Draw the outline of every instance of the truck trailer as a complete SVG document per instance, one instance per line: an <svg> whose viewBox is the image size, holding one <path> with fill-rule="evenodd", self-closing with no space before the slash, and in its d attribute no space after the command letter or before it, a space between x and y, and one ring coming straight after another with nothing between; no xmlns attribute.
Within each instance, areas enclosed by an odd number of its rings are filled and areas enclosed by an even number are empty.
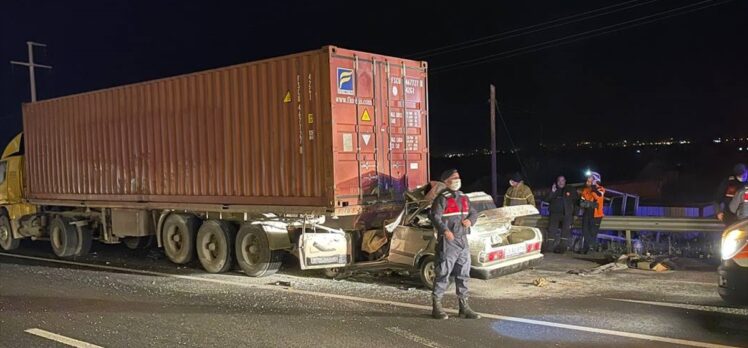
<svg viewBox="0 0 748 348"><path fill-rule="evenodd" d="M351 262L351 234L379 227L402 211L405 192L429 183L429 163L427 63L327 46L319 50L23 104L23 132L11 141L0 158L0 249L15 250L21 239L49 240L58 258L73 258L89 253L92 241L138 248L155 242L173 263L186 264L197 258L208 273L225 272L237 263L248 276L263 276L276 272L285 253L297 255L302 269L343 267Z"/></svg>

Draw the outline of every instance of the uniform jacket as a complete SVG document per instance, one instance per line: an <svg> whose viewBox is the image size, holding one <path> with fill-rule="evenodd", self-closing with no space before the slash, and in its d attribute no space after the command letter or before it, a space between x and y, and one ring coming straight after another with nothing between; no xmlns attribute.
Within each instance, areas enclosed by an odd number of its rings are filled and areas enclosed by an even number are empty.
<svg viewBox="0 0 748 348"><path fill-rule="evenodd" d="M737 192L744 188L747 184L740 181L734 176L731 176L726 179L722 181L716 193L715 192L714 203L715 213L725 212L729 212L728 207L732 200L735 196Z"/></svg>
<svg viewBox="0 0 748 348"><path fill-rule="evenodd" d="M437 195L432 204L431 213L431 220L436 229L438 237L442 237L445 231L450 230L455 236L455 238L465 238L470 230L462 225L462 221L466 219L470 220L473 225L476 223L478 215L475 209L472 208L469 198L465 194L460 191L453 191L446 189Z"/></svg>
<svg viewBox="0 0 748 348"><path fill-rule="evenodd" d="M549 203L549 213L554 214L573 215L575 210L575 205L578 203L579 195L576 189L568 185L563 188L558 188L555 192L551 191L545 196L544 201Z"/></svg>
<svg viewBox="0 0 748 348"><path fill-rule="evenodd" d="M523 183L519 183L518 185L514 186L510 186L506 192L504 199L503 206L508 206L523 205L527 204L535 206L535 199L532 191L529 186L528 186Z"/></svg>

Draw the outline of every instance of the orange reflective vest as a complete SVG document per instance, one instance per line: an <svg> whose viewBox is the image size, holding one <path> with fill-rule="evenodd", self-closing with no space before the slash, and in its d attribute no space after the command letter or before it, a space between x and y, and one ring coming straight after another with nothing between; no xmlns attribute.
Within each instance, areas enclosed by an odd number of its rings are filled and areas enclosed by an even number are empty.
<svg viewBox="0 0 748 348"><path fill-rule="evenodd" d="M600 218L604 216L603 208L604 204L604 196L605 190L602 186L598 185L596 191L590 187L586 187L582 189L581 195L582 199L589 201L597 202L594 211L594 218Z"/></svg>

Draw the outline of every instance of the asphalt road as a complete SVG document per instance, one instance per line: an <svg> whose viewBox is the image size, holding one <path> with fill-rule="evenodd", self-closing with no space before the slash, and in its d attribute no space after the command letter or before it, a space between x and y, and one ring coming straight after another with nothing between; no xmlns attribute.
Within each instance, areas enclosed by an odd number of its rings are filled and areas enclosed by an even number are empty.
<svg viewBox="0 0 748 348"><path fill-rule="evenodd" d="M412 277L379 277L363 275L343 280L328 280L294 269L292 257L281 274L265 278L250 278L235 272L219 275L206 274L194 266L178 268L155 253L133 253L118 247L98 246L95 255L72 261L58 261L43 242L26 243L14 254L0 253L0 347L150 347L194 346L199 347L306 347L310 346L339 347L384 346L397 347L471 347L552 346L557 347L748 346L748 309L728 307L719 301L712 282L717 276L706 266L659 275L633 271L586 277L565 275L564 268L592 266L566 257L549 257L539 269L487 281L474 281L472 306L487 317L480 320L452 319L439 321L429 318L429 293L417 287ZM537 276L545 277L552 282L545 290L529 285L528 281ZM455 297L449 297L448 307L456 307Z"/></svg>

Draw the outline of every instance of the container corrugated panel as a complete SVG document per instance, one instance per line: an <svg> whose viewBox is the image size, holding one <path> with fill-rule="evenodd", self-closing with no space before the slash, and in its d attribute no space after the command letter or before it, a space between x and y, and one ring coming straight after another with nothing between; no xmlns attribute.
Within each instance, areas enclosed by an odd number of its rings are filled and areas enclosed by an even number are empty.
<svg viewBox="0 0 748 348"><path fill-rule="evenodd" d="M371 195L371 182L375 181L384 191L397 195L401 189L427 183L427 124L425 64L327 47L321 50L70 96L24 105L24 124L28 183L27 194L29 199L117 202L148 202L335 207L358 206L368 198L383 201L387 199L384 194ZM385 99L382 91L369 91L365 82L370 70L349 65L359 58L396 63L400 68L388 67L391 79L418 79L424 86L412 97ZM402 127L396 120L380 116L384 111L407 113L419 112L418 126ZM392 147L406 137L418 142L413 150ZM378 161L373 165L363 134L371 131L368 141L376 141L373 155ZM361 107L356 99L365 100L370 120L360 115ZM354 107L340 101L341 96L354 97ZM341 66L351 67L353 74L339 74ZM373 173L359 168L374 166ZM403 165L409 166L413 175L409 176ZM352 81L354 94L347 94Z"/></svg>

